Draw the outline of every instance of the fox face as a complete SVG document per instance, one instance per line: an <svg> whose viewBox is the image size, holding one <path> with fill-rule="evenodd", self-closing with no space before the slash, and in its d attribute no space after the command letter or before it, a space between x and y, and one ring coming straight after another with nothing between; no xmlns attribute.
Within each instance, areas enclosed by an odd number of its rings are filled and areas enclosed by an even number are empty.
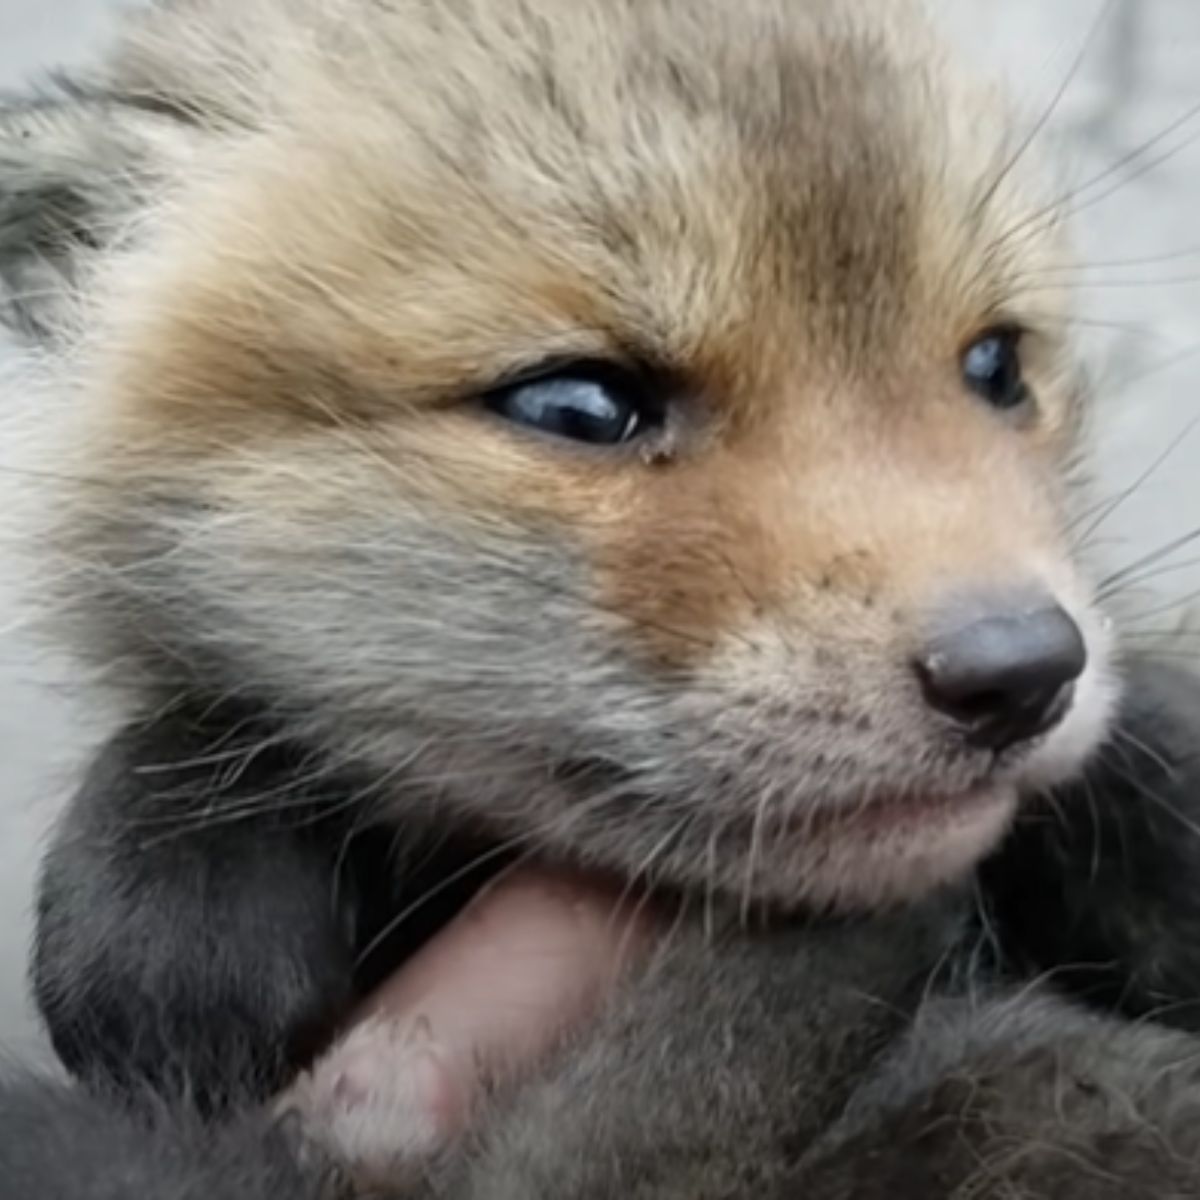
<svg viewBox="0 0 1200 1200"><path fill-rule="evenodd" d="M978 85L908 5L658 0L488 0L211 3L167 5L135 21L107 68L68 96L9 116L0 163L0 268L11 280L45 272L55 284L13 311L55 350L56 374L69 394L48 545L68 566L63 600L77 644L143 692L236 698L269 710L296 739L376 780L362 803L383 820L428 813L523 848L673 885L788 906L885 904L961 875L1002 837L1023 791L1070 776L1103 734L1116 690L1108 634L1073 547L1071 480L1085 407L1061 277L1069 251L1004 101Z"/></svg>

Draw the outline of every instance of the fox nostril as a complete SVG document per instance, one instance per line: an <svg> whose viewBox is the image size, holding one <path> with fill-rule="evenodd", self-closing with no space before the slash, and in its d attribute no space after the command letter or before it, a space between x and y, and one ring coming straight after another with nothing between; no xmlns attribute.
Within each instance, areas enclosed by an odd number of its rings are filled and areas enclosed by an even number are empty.
<svg viewBox="0 0 1200 1200"><path fill-rule="evenodd" d="M928 704L960 725L971 743L1000 751L1043 734L1060 722L1070 709L1075 683L1086 667L1087 650L1079 627L1061 606L1046 596L977 595L942 609L914 663Z"/></svg>

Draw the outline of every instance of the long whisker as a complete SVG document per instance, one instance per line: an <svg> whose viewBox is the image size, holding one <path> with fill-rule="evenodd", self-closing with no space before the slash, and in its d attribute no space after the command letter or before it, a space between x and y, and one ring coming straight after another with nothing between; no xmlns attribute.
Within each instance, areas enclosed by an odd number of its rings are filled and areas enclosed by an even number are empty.
<svg viewBox="0 0 1200 1200"><path fill-rule="evenodd" d="M972 214L973 220L977 222L1011 174L1021 162L1051 121L1078 75L1100 32L1115 6L1115 0L1105 0L1097 9L1078 50L1068 70L1048 103L1009 159L1005 162L992 181L975 203Z"/></svg>
<svg viewBox="0 0 1200 1200"><path fill-rule="evenodd" d="M532 834L523 833L507 839L471 858L466 864L440 879L388 921L382 930L376 934L358 954L355 965L359 967L377 951L410 919L437 898L481 868L505 857L518 847L530 845Z"/></svg>
<svg viewBox="0 0 1200 1200"><path fill-rule="evenodd" d="M750 845L744 877L740 910L740 923L743 928L748 928L751 906L754 893L754 882L762 849L762 842L767 812L773 798L772 788L763 787L756 805L751 834Z"/></svg>
<svg viewBox="0 0 1200 1200"><path fill-rule="evenodd" d="M1113 728L1113 737L1132 749L1137 754L1149 760L1165 774L1171 780L1177 779L1180 773L1178 767L1166 759L1162 754L1136 735L1123 726L1119 724Z"/></svg>
<svg viewBox="0 0 1200 1200"><path fill-rule="evenodd" d="M1134 619L1142 621L1149 621L1187 608L1200 599L1200 587L1181 596L1173 598L1155 607L1133 614ZM1200 539L1200 531L1196 536Z"/></svg>
<svg viewBox="0 0 1200 1200"><path fill-rule="evenodd" d="M1200 565L1200 557L1191 558L1150 569L1125 581L1119 587L1097 597L1103 602L1118 594L1141 587L1160 578L1191 571Z"/></svg>
<svg viewBox="0 0 1200 1200"><path fill-rule="evenodd" d="M1087 546L1108 520L1112 517L1167 464L1185 443L1200 422L1200 414L1189 421L1178 434L1165 448L1126 488L1122 489L1075 541L1076 548L1081 549ZM1098 589L1102 594L1105 589L1125 576L1119 573L1101 582ZM1068 526L1068 534L1073 533L1075 526Z"/></svg>
<svg viewBox="0 0 1200 1200"><path fill-rule="evenodd" d="M1118 772L1124 775L1128 782L1136 787L1139 795L1147 800L1167 815L1189 834L1200 839L1200 824L1179 810L1177 806L1159 794L1153 789L1145 786L1139 779L1125 772Z"/></svg>
<svg viewBox="0 0 1200 1200"><path fill-rule="evenodd" d="M1196 343L1147 366L1116 377L1110 381L1109 385L1115 393L1123 393L1135 384L1139 384L1193 360L1200 355L1200 343Z"/></svg>
<svg viewBox="0 0 1200 1200"><path fill-rule="evenodd" d="M1102 596L1111 595L1111 589L1121 584L1145 569L1157 565L1170 556L1200 540L1200 527L1196 527L1188 532L1172 539L1164 545L1140 556L1133 562L1101 580L1097 586L1097 593Z"/></svg>
<svg viewBox="0 0 1200 1200"><path fill-rule="evenodd" d="M617 946L616 958L618 963L624 961L629 945L644 911L651 902L654 890L651 872L655 863L682 839L699 818L700 814L698 810L679 818L663 838L650 849L636 869L629 876L609 919L609 929L623 910L630 896L644 877L647 884L632 912Z"/></svg>
<svg viewBox="0 0 1200 1200"><path fill-rule="evenodd" d="M1193 134L1181 144L1145 162L1141 161L1175 133L1184 128L1200 116L1200 101L1190 107L1156 134L1120 158L1096 175L1052 202L1036 210L1010 227L993 242L990 251L998 251L1014 239L1050 220L1058 220L1067 210L1074 216L1093 207L1144 175L1164 164L1190 145L1200 134ZM1139 164L1139 170L1098 195L1084 199L1091 190L1107 182L1126 168Z"/></svg>

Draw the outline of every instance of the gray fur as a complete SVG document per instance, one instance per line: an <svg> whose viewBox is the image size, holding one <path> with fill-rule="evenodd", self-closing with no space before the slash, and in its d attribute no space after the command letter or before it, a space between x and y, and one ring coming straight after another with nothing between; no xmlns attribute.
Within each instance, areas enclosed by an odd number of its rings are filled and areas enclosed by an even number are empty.
<svg viewBox="0 0 1200 1200"><path fill-rule="evenodd" d="M223 1129L207 1125L199 1116L153 1102L136 1110L128 1107L129 1096L88 1094L57 1079L43 1078L9 1069L0 1085L0 1196L7 1200L336 1200L343 1193L337 1177L325 1167L301 1166L286 1133L263 1120L249 1118Z"/></svg>
<svg viewBox="0 0 1200 1200"><path fill-rule="evenodd" d="M465 1151L431 1169L398 1170L390 1194L414 1200L597 1200L619 1195L648 1200L720 1200L725 1197L921 1200L966 1197L1041 1200L1184 1200L1200 1187L1200 1064L1193 1039L1159 1028L1092 1016L1035 990L968 989L946 982L927 994L922 984L956 930L951 905L898 919L715 942L686 932L643 981L616 1002L610 1015L544 1079L526 1084L517 1097L498 1097ZM288 1162L255 1119L204 1133L179 1115L138 1142L117 1140L124 1118L96 1111L89 1118L105 1135L107 1171L120 1162L119 1185L89 1161L89 1143L16 1169L4 1142L20 1125L7 1123L0 1141L0 1195L60 1195L66 1200L126 1200L170 1193L177 1170L195 1195L258 1196L256 1180L287 1174ZM29 1108L64 1143L90 1104L78 1094L51 1089L16 1093L19 1113ZM221 1144L224 1136L234 1150L195 1162L178 1148ZM313 1195L321 1195L320 1155L309 1156ZM280 1186L260 1194L279 1198L302 1194ZM36 1193L17 1191L18 1180L41 1184Z"/></svg>
<svg viewBox="0 0 1200 1200"><path fill-rule="evenodd" d="M1092 1013L1022 979L1025 931L1011 889L1040 896L1041 921L1064 932L1061 962L1088 976L1079 955L1122 948L1070 940L1071 900L1056 890L1060 872L1083 868L1083 854L1032 872L1048 827L1033 818L989 870L997 899L981 926L960 895L947 894L889 917L744 930L730 910L684 914L663 955L619 994L605 1016L523 1087L494 1095L466 1149L439 1164L391 1163L395 1192L405 1197L486 1200L602 1200L617 1193L660 1200L718 1200L727 1196L957 1198L1088 1200L1093 1197L1186 1197L1200 1187L1198 1045L1166 1025L1193 1023L1184 1002L1200 994L1187 928L1194 917L1197 840L1147 819L1156 809L1134 791L1126 794L1127 849L1168 869L1093 894L1089 912L1101 928L1116 928L1121 914L1170 898L1182 937L1158 946L1160 1025ZM80 817L113 814L103 841L111 850L135 835L155 904L132 918L157 923L147 959L131 952L128 927L93 930L89 952L43 953L40 970L69 1006L50 1015L94 1087L106 1090L113 1075L136 1095L148 1064L131 1055L126 1035L86 1024L109 996L146 1032L161 1020L192 1022L156 1047L165 1060L149 1063L158 1086L236 1114L273 1084L258 1060L237 1058L244 1032L231 1022L237 994L259 993L260 1050L279 1045L276 1030L295 1020L296 1002L277 992L282 980L308 975L306 1009L324 995L336 1006L339 951L310 900L333 893L306 873L321 872L319 846L341 842L307 823L304 806L321 798L296 784L294 759L265 759L239 776L213 745L198 757L173 721L132 731L103 761L81 799ZM1199 682L1150 663L1136 672L1121 730L1160 771L1154 795L1186 825L1200 810L1196 746ZM224 831L218 824L177 842L170 859L151 854L130 796L136 753L158 756L160 776L149 811L199 798L237 812L236 797L291 783L292 823L271 812ZM91 856L52 859L45 900L76 928L120 914L130 869L100 873L94 836ZM1092 799L1121 795L1131 766L1109 749L1062 805L1063 830L1094 831ZM195 871L225 872L242 891L214 946L182 930L195 919ZM373 926L345 876L335 890L347 903L346 936L371 937ZM71 1200L92 1200L87 1174L66 1157L53 1166ZM146 1172L173 1145L168 1126L143 1148ZM256 923L280 913L290 942L265 941ZM307 1139L336 1158L340 1147L310 1122ZM257 873L236 865L243 854L271 860ZM1135 970L1129 1012L1145 1010ZM162 775L169 729L177 765ZM382 1046L381 1087L392 1082Z"/></svg>
<svg viewBox="0 0 1200 1200"><path fill-rule="evenodd" d="M178 121L129 100L122 102L99 95L76 95L61 86L32 101L19 101L0 110L0 282L3 286L5 320L19 331L38 340L67 335L75 319L71 298L85 288L88 274L100 254L116 249L129 240L149 197L159 191L168 168L188 144Z"/></svg>
<svg viewBox="0 0 1200 1200"><path fill-rule="evenodd" d="M181 713L168 722L134 728L108 745L93 766L44 864L33 971L36 995L60 1057L69 1067L102 1087L135 1086L148 1076L207 1112L270 1093L322 1042L350 1003L357 896L349 885L332 896L338 841L317 817L322 798L319 788L288 787L286 807L260 820L205 820L202 807L220 795L231 814L288 778L292 762L283 750L258 747L246 761L228 757L237 744L214 748ZM235 775L236 781L219 792L219 780ZM221 1030L209 1049L206 1030ZM247 974L247 954L255 961L252 978Z"/></svg>

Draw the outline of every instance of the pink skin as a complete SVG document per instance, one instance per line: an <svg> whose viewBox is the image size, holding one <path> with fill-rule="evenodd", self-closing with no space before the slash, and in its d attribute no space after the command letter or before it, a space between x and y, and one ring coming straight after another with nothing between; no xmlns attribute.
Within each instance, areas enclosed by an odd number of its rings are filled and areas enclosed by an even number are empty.
<svg viewBox="0 0 1200 1200"><path fill-rule="evenodd" d="M498 1085L519 1081L567 1035L583 1027L624 975L646 960L665 930L662 915L646 902L599 879L527 865L498 878L374 994L351 1019L344 1035L280 1101L279 1109L298 1113L309 1136L367 1185L393 1183L450 1144L467 1128L483 1097ZM914 836L930 813L946 827L931 856L931 878L946 876L946 846L956 847L965 866L977 858L980 827L989 839L1008 821L1014 801L1003 795L954 821L945 819L942 803L867 814L846 823L834 845L862 863L896 848L899 835ZM867 832L856 841L844 835L859 826ZM920 855L910 851L915 870L922 865ZM879 827L894 837L871 837Z"/></svg>
<svg viewBox="0 0 1200 1200"><path fill-rule="evenodd" d="M478 1099L488 1087L520 1075L549 1051L563 1035L583 1025L626 971L644 959L654 944L656 921L645 905L598 881L527 867L500 878L404 966L356 1014L345 1037L286 1096L282 1106L301 1110L311 1134L365 1176L394 1174L399 1166L437 1151L464 1129Z"/></svg>

